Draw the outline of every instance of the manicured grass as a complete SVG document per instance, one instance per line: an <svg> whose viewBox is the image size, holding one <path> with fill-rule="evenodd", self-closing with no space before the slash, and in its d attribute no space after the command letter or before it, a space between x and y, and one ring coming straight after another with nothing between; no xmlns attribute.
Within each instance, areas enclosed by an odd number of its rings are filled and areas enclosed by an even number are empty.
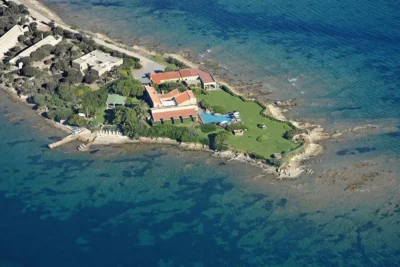
<svg viewBox="0 0 400 267"><path fill-rule="evenodd" d="M245 131L244 136L229 135L229 145L232 147L242 151L251 152L261 155L265 157L269 157L275 153L287 152L297 147L298 145L282 137L283 134L291 128L287 124L274 121L259 115L263 108L251 101L246 102L221 90L210 91L208 95L203 95L199 96L198 101L204 99L212 105L218 105L224 107L229 112L236 111L240 111L240 116L245 125L249 127L248 131ZM261 129L257 127L257 124L263 124L267 126L267 129ZM264 135L262 136L261 141L257 141L257 137Z"/></svg>

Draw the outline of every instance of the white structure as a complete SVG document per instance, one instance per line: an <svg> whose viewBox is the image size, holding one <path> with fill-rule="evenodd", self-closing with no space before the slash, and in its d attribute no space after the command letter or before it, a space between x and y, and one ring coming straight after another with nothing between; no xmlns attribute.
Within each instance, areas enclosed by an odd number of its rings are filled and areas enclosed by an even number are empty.
<svg viewBox="0 0 400 267"><path fill-rule="evenodd" d="M77 59L72 62L72 67L73 67L82 71L89 69L99 76L100 76L106 72L111 70L113 67L123 65L123 59L121 58L114 57L99 50L95 50Z"/></svg>
<svg viewBox="0 0 400 267"><path fill-rule="evenodd" d="M13 27L6 33L0 38L0 60L3 59L5 53L10 49L14 47L18 44L18 38L19 36L25 34L23 33L29 30L28 28L24 28L19 25L16 25Z"/></svg>
<svg viewBox="0 0 400 267"><path fill-rule="evenodd" d="M61 42L62 38L60 37L59 36L57 40L53 35L52 37L51 35L46 37L37 43L31 46L20 53L17 56L10 60L10 63L14 64L21 58L25 57L29 57L30 55L41 47L45 45L50 45L54 46Z"/></svg>

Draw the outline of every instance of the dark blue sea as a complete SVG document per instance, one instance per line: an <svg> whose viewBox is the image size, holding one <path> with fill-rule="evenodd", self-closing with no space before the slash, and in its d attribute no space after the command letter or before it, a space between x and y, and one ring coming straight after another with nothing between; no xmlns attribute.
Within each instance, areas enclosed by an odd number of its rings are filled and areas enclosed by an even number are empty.
<svg viewBox="0 0 400 267"><path fill-rule="evenodd" d="M236 84L258 84L257 95L264 99L297 99L298 105L285 114L290 117L320 124L331 133L369 124L377 125L378 129L371 133L356 132L341 139L324 143L326 150L324 155L307 163L314 172L294 181L281 181L269 176L260 176L260 170L236 163L215 159L204 153L183 152L167 147L129 146L96 148L89 153L76 153L76 144L51 151L45 145L66 134L47 126L26 107L10 102L4 95L0 95L0 214L0 266L304 266L397 266L400 261L400 190L399 182L400 124L400 2L391 0L371 1L340 0L336 1L255 1L221 0L217 1L121 0L72 1L44 0L45 4L54 10L67 22L92 31L104 33L128 44L142 45L154 50L179 53L214 70L219 75ZM240 88L246 94L246 85Z"/></svg>

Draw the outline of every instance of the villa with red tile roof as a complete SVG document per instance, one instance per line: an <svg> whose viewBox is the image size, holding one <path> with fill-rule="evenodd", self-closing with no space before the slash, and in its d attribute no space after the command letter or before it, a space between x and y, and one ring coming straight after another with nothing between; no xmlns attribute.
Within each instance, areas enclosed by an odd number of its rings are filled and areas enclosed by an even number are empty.
<svg viewBox="0 0 400 267"><path fill-rule="evenodd" d="M198 117L197 112L198 111L197 100L193 92L190 90L185 91L181 93L176 89L166 94L159 94L153 87L149 86L145 86L145 90L148 96L148 101L150 105L151 109L150 109L153 120L153 122L158 123L164 123L169 122L174 124L179 122L180 123L186 121L196 121L197 117Z"/></svg>
<svg viewBox="0 0 400 267"><path fill-rule="evenodd" d="M204 71L198 68L193 68L189 69L184 69L177 71L161 73L151 74L151 80L153 84L161 84L165 82L178 82L183 81L189 85L193 85L201 83L202 88L207 89L216 88L216 82L210 73Z"/></svg>
<svg viewBox="0 0 400 267"><path fill-rule="evenodd" d="M178 82L182 80L181 76L179 71L175 71L171 72L155 73L150 75L150 80L151 80L153 84L161 84L167 82Z"/></svg>

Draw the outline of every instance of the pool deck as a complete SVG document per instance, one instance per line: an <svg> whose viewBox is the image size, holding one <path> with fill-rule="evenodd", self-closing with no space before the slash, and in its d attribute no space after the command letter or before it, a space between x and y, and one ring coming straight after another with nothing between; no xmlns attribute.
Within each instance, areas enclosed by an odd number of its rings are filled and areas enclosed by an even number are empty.
<svg viewBox="0 0 400 267"><path fill-rule="evenodd" d="M210 113L201 112L200 110L199 114L199 118L200 116L202 122L205 123L211 123L227 121L230 122L232 120L231 118L224 115L214 115ZM215 118L213 121L212 118ZM207 118L204 118L205 117Z"/></svg>

